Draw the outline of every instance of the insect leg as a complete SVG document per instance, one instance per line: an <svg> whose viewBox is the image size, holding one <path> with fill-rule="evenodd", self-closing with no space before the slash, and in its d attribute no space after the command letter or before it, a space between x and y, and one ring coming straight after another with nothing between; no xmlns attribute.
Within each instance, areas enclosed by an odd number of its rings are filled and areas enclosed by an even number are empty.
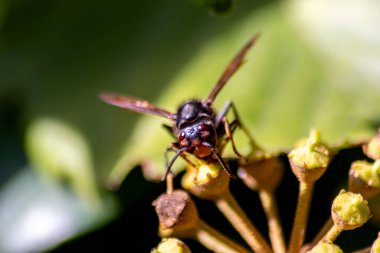
<svg viewBox="0 0 380 253"><path fill-rule="evenodd" d="M164 151L164 154L165 166L168 167L168 162L169 164L168 157L168 153L171 151L176 151L173 146L169 146L171 147L167 147Z"/></svg>
<svg viewBox="0 0 380 253"><path fill-rule="evenodd" d="M222 123L223 119L223 117L225 117L231 108L234 118L235 118L230 125L231 133L233 133L236 127L237 127L241 128L244 133L248 138L252 149L254 149L258 148L258 147L248 129L243 125L241 120L240 119L238 112L233 102L228 100L216 117L215 121L215 125L218 127ZM227 128L226 131L227 133Z"/></svg>
<svg viewBox="0 0 380 253"><path fill-rule="evenodd" d="M231 142L232 146L232 148L235 154L240 158L245 158L243 159L248 160L248 158L243 155L239 152L238 151L236 147L232 132L230 126L226 117L224 117L223 116L222 121L224 124L225 131L228 138Z"/></svg>
<svg viewBox="0 0 380 253"><path fill-rule="evenodd" d="M217 151L211 144L207 143L202 143L202 145L209 147L213 153L216 157L219 163L226 172L230 177L236 179L236 175L231 171L229 167L224 160Z"/></svg>
<svg viewBox="0 0 380 253"><path fill-rule="evenodd" d="M216 117L215 121L215 125L218 127L222 121L222 118L226 116L229 110L232 106L232 101L228 100L223 107L219 112Z"/></svg>
<svg viewBox="0 0 380 253"><path fill-rule="evenodd" d="M170 171L171 168L175 161L182 153L188 149L188 147L186 147L178 149L176 153L172 159L171 160L169 164L168 163L163 177L162 180L163 181L165 180L167 176ZM166 164L167 162L167 157L166 159ZM172 149L171 149L171 150L175 151ZM167 152L166 153L167 155Z"/></svg>

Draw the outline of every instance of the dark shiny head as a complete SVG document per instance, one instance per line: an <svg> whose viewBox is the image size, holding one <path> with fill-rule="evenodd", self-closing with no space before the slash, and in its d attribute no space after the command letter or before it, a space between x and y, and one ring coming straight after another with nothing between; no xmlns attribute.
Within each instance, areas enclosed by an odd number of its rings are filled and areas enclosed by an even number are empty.
<svg viewBox="0 0 380 253"><path fill-rule="evenodd" d="M204 145L204 143L214 146L216 145L216 138L217 140L216 131L214 125L215 118L215 114L211 108L207 105L198 100L190 100L180 105L177 113L176 124L177 129L178 133L178 142L181 148L188 147L188 152L192 153L199 157L205 157L211 154L210 148Z"/></svg>
<svg viewBox="0 0 380 253"><path fill-rule="evenodd" d="M209 145L214 146L216 145L216 133L215 129L212 124L200 122L186 127L180 130L178 136L178 141L181 148L185 147L189 147L188 152L192 153L198 157L202 158L211 155L211 150L209 149ZM205 146L205 143L210 144Z"/></svg>

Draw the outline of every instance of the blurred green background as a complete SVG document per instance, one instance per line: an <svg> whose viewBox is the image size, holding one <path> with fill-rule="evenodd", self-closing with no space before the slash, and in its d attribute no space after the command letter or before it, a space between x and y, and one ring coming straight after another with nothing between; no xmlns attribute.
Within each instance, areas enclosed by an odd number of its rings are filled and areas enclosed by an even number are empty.
<svg viewBox="0 0 380 253"><path fill-rule="evenodd" d="M79 235L86 235L114 222L120 217L125 217L124 226L133 217L124 214L142 207L147 208L164 186L145 182L140 174L136 180L127 180L117 193L108 190L107 186L119 187L130 170L139 164L149 165L148 177L153 177L164 169L162 152L171 139L160 126L166 120L152 116L143 116L106 105L97 98L100 91L108 90L143 98L171 111L186 99L194 97L205 98L230 60L251 36L261 32L261 38L249 54L246 62L219 95L215 104L217 110L228 98L234 101L244 122L255 136L259 144L271 150L283 149L289 147L312 128L318 128L327 142L334 144L365 139L374 133L380 122L380 9L380 2L367 0L322 0L255 1L237 0L230 5L228 0L159 1L91 1L1 0L0 8L0 252L20 252L45 251ZM238 146L247 151L247 142L237 132ZM137 241L131 232L124 240L128 242ZM114 231L109 228L108 234L112 238ZM148 229L156 231L156 223ZM175 169L181 170L179 161ZM155 245L147 243L149 249Z"/></svg>

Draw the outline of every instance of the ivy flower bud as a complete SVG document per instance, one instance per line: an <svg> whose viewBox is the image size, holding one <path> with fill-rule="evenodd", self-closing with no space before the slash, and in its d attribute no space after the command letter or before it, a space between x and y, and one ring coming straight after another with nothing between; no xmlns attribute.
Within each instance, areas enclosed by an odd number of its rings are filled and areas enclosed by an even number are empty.
<svg viewBox="0 0 380 253"><path fill-rule="evenodd" d="M351 192L347 192L342 190L334 200L331 208L332 216L334 223L338 227L343 230L351 230L361 226L366 223L370 216L370 211L368 206L368 202L363 198L361 194L356 194Z"/></svg>
<svg viewBox="0 0 380 253"><path fill-rule="evenodd" d="M314 129L310 134L309 138L303 141L294 149L288 154L289 160L294 174L295 174L299 181L310 183L314 182L322 176L326 169L330 161L331 154L327 146L320 142L320 133Z"/></svg>
<svg viewBox="0 0 380 253"><path fill-rule="evenodd" d="M367 199L380 193L380 160L375 161L377 162L371 163L364 161L356 161L352 163L349 173L349 187L350 191L355 193L359 193L363 195L363 197Z"/></svg>
<svg viewBox="0 0 380 253"><path fill-rule="evenodd" d="M163 238L157 247L152 250L151 253L191 253L190 249L180 240L175 238Z"/></svg>
<svg viewBox="0 0 380 253"><path fill-rule="evenodd" d="M196 207L188 193L182 190L176 190L169 194L167 193L162 194L152 203L155 208L157 215L158 215L160 228L164 230L167 229L172 229L174 233L190 229L196 227L199 219Z"/></svg>
<svg viewBox="0 0 380 253"><path fill-rule="evenodd" d="M237 173L240 179L251 189L257 191L263 189L272 191L276 189L281 180L283 176L284 169L283 165L277 156L266 154L259 157L255 156L252 159L250 155L248 162L240 166Z"/></svg>
<svg viewBox="0 0 380 253"><path fill-rule="evenodd" d="M182 179L182 187L198 197L204 199L210 200L214 200L219 198L228 191L229 187L230 178L224 171L219 164L214 163L210 163L200 162L198 168L190 167L185 174Z"/></svg>
<svg viewBox="0 0 380 253"><path fill-rule="evenodd" d="M375 160L380 159L380 130L379 128L378 132L374 138L370 140L367 144L363 145L363 150L366 155L371 158Z"/></svg>
<svg viewBox="0 0 380 253"><path fill-rule="evenodd" d="M207 163L201 162L197 169L197 171L195 181L199 184L205 184L209 183L214 179L218 177L221 171L221 166L220 168L219 164L213 163Z"/></svg>
<svg viewBox="0 0 380 253"><path fill-rule="evenodd" d="M371 249L371 253L376 253L380 252L380 233L379 233L377 238L372 245Z"/></svg>
<svg viewBox="0 0 380 253"><path fill-rule="evenodd" d="M342 249L338 246L334 244L325 242L320 242L322 243L318 243L312 250L306 252L309 253L343 253Z"/></svg>

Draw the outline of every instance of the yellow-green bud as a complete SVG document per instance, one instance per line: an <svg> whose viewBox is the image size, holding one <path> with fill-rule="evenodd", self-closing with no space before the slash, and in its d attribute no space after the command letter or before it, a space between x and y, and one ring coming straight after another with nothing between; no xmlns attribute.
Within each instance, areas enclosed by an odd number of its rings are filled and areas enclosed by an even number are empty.
<svg viewBox="0 0 380 253"><path fill-rule="evenodd" d="M211 180L216 178L219 174L221 170L221 166L220 168L219 164L211 163L203 163L203 161L197 169L197 172L195 180L197 184L203 184L207 183Z"/></svg>
<svg viewBox="0 0 380 253"><path fill-rule="evenodd" d="M370 216L370 211L368 206L368 202L363 198L361 194L356 194L351 192L347 192L342 190L334 200L331 208L332 216L335 225L339 227L344 230L351 230L361 226L366 223Z"/></svg>
<svg viewBox="0 0 380 253"><path fill-rule="evenodd" d="M352 163L349 174L349 188L352 192L361 194L367 199L371 197L380 193L380 160L378 160L374 163L370 163L366 161L356 161Z"/></svg>
<svg viewBox="0 0 380 253"><path fill-rule="evenodd" d="M338 246L334 244L325 242L320 242L322 243L318 243L312 250L306 252L311 253L343 253L342 249Z"/></svg>
<svg viewBox="0 0 380 253"><path fill-rule="evenodd" d="M379 233L377 238L374 242L371 249L371 253L379 253L380 251L380 233Z"/></svg>
<svg viewBox="0 0 380 253"><path fill-rule="evenodd" d="M283 177L284 167L279 158L276 156L269 155L255 160L251 159L246 163L241 165L238 170L238 175L249 188L256 191L262 189L271 190L275 190L278 185Z"/></svg>
<svg viewBox="0 0 380 253"><path fill-rule="evenodd" d="M220 198L229 188L230 178L220 166L219 164L214 163L210 163L200 162L198 169L190 166L183 177L181 182L183 188L189 191L193 194L200 198L210 200L214 200Z"/></svg>
<svg viewBox="0 0 380 253"><path fill-rule="evenodd" d="M329 149L320 140L320 135L318 131L312 130L308 139L304 140L294 149L288 154L289 159L293 172L297 177L301 181L310 182L314 182L322 176L326 169L330 161L331 155Z"/></svg>
<svg viewBox="0 0 380 253"><path fill-rule="evenodd" d="M365 145L363 145L363 150L366 155L371 158L375 160L378 159L380 159L380 130L379 128L377 135L372 139Z"/></svg>
<svg viewBox="0 0 380 253"><path fill-rule="evenodd" d="M190 249L180 240L175 238L163 238L157 247L150 252L153 253L191 253Z"/></svg>
<svg viewBox="0 0 380 253"><path fill-rule="evenodd" d="M307 169L312 169L322 167L327 167L330 160L330 153L327 147L320 142L320 133L315 130L310 133L309 139L304 140L303 144L300 145L295 149L290 152L289 157L293 162L299 166L303 166Z"/></svg>

